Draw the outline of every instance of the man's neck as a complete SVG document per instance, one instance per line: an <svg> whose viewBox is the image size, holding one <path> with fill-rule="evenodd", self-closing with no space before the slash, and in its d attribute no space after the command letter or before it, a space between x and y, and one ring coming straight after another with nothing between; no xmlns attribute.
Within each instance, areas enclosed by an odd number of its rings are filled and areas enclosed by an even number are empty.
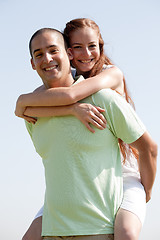
<svg viewBox="0 0 160 240"><path fill-rule="evenodd" d="M70 74L66 77L68 78L57 79L57 81L54 80L52 85L51 82L49 85L45 85L46 88L51 88L66 87L70 87L74 82L75 81L73 77L72 78L72 74Z"/></svg>
<svg viewBox="0 0 160 240"><path fill-rule="evenodd" d="M68 78L64 80L63 85L63 87L70 87L75 81L71 73Z"/></svg>

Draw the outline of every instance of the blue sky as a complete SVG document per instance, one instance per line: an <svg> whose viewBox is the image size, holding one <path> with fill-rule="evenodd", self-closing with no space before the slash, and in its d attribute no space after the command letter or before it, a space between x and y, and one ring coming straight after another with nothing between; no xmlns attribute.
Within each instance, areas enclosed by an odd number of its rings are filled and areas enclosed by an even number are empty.
<svg viewBox="0 0 160 240"><path fill-rule="evenodd" d="M20 239L32 220L34 216L43 203L44 191L45 190L43 165L40 158L35 151L29 136L25 128L23 120L14 116L15 103L18 96L22 93L30 92L41 84L41 81L35 72L31 68L28 47L28 43L31 36L36 30L42 27L52 27L63 30L67 21L79 17L89 17L96 21L100 27L105 44L105 48L106 52L117 66L124 72L129 90L136 106L136 110L152 136L159 145L159 139L160 129L159 125L160 119L160 111L158 105L160 101L160 73L159 69L160 65L160 4L159 0L138 0L132 1L124 0L100 1L87 0L75 1L71 0L65 1L43 0L32 1L12 0L0 0L0 7L1 37L1 95L0 93L2 115L1 113L1 162L0 187L1 191L0 218L1 225L0 234L1 238L7 240L15 240ZM158 168L157 175L153 191L152 199L147 205L147 216L141 234L140 240L158 239L160 235L159 223L160 209L158 205L160 200L160 193L158 181L160 176L159 163L158 157Z"/></svg>

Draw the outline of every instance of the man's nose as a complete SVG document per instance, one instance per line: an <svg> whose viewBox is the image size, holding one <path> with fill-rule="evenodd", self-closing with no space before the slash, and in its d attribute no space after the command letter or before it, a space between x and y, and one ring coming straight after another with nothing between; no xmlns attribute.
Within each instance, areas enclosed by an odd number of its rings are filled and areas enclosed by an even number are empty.
<svg viewBox="0 0 160 240"><path fill-rule="evenodd" d="M44 61L45 63L49 63L49 62L53 61L52 56L51 54L47 53L44 55Z"/></svg>

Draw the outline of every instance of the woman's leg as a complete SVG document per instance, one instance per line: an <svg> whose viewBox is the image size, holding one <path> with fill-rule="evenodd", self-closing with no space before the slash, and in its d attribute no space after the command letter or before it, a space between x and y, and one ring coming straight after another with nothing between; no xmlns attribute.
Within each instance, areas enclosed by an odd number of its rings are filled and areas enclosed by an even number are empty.
<svg viewBox="0 0 160 240"><path fill-rule="evenodd" d="M37 217L39 218L34 219L29 228L23 237L22 240L42 240L41 234L42 228L42 217Z"/></svg>
<svg viewBox="0 0 160 240"><path fill-rule="evenodd" d="M142 225L139 219L136 215L129 211L125 210L121 208L120 208L118 212L115 220L114 233L114 240L138 240L139 236L142 226Z"/></svg>

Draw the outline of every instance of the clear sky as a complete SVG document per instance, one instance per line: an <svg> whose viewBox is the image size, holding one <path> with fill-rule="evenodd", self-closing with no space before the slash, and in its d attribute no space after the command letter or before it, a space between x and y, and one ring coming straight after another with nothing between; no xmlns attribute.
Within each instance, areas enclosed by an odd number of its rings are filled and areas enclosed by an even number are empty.
<svg viewBox="0 0 160 240"><path fill-rule="evenodd" d="M71 0L65 1L43 0L29 0L25 1L21 0L0 0L1 50L0 67L1 65L1 95L0 93L1 105L1 162L0 187L1 191L0 206L0 238L6 240L19 240L31 222L32 219L43 203L44 191L45 190L43 165L40 158L35 151L32 143L24 125L24 121L14 116L14 111L16 99L21 93L25 93L31 91L40 85L41 81L36 73L31 68L28 47L28 43L31 36L36 30L42 27L53 27L63 31L66 22L77 17L89 17L96 21L100 27L105 44L105 48L106 52L117 66L123 71L132 97L136 105L136 111L159 146L160 124L160 110L159 106L160 100L160 57L160 0L136 0L132 1L126 0L103 0L87 0L75 1ZM147 214L141 235L140 240L159 239L160 235L159 221L160 209L159 205L160 199L160 190L159 185L160 173L159 166L159 158L157 175L153 191L152 199L147 205Z"/></svg>

